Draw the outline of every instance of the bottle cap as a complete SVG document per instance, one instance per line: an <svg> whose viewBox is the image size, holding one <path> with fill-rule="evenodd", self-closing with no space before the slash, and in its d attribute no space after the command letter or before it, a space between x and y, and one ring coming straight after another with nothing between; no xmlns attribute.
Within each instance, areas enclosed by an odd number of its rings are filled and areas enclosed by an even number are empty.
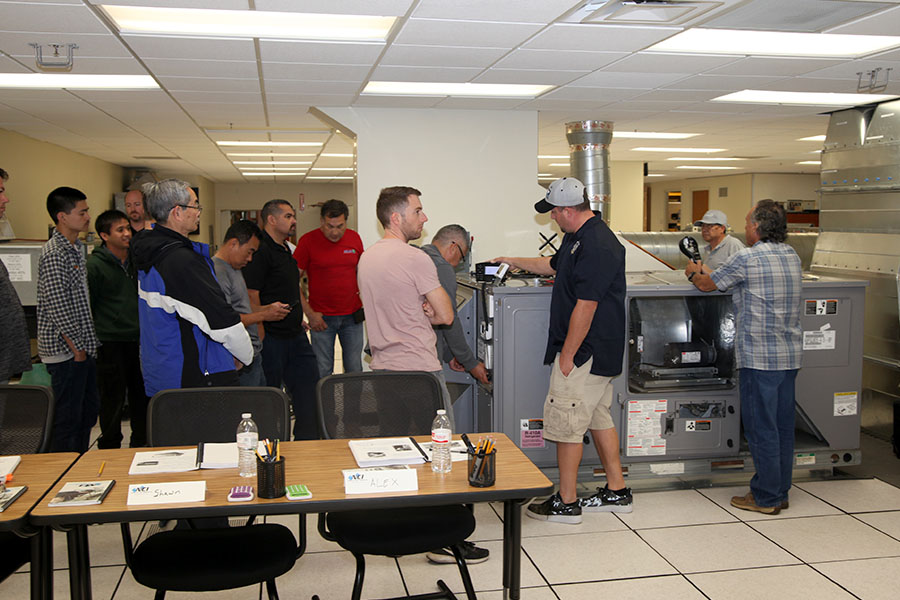
<svg viewBox="0 0 900 600"><path fill-rule="evenodd" d="M252 417L252 414L248 412L249 413L242 413L242 418L244 419L248 419Z"/></svg>
<svg viewBox="0 0 900 600"><path fill-rule="evenodd" d="M437 410L437 414L440 415L444 415L446 414L446 410L442 409L438 409L440 410Z"/></svg>

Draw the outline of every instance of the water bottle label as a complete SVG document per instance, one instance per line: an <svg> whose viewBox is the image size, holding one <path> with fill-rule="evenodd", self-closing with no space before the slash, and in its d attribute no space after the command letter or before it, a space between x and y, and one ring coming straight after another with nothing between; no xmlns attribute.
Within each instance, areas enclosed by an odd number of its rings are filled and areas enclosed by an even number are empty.
<svg viewBox="0 0 900 600"><path fill-rule="evenodd" d="M449 443L451 439L451 429L433 429L432 432L432 442L435 443L441 443L439 444Z"/></svg>
<svg viewBox="0 0 900 600"><path fill-rule="evenodd" d="M250 433L240 433L242 434L237 434L236 439L239 448L244 448L255 449L257 445L258 441L258 434Z"/></svg>

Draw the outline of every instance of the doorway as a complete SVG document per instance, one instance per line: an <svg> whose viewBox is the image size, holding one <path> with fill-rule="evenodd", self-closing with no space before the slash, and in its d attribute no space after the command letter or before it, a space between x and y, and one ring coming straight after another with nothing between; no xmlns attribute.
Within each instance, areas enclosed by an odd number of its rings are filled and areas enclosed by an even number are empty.
<svg viewBox="0 0 900 600"><path fill-rule="evenodd" d="M692 224L701 219L705 213L709 210L709 190L698 190L692 192Z"/></svg>

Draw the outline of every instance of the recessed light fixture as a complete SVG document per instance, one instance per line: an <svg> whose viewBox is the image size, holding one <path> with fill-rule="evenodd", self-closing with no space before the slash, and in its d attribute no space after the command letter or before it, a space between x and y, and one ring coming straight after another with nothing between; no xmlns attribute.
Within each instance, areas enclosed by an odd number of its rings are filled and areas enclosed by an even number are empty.
<svg viewBox="0 0 900 600"><path fill-rule="evenodd" d="M729 166L697 165L682 165L675 167L678 169L703 170L734 170L739 169L739 167Z"/></svg>
<svg viewBox="0 0 900 600"><path fill-rule="evenodd" d="M355 178L352 176L309 176L305 178L308 180L352 180Z"/></svg>
<svg viewBox="0 0 900 600"><path fill-rule="evenodd" d="M233 161L233 164L238 165L252 165L261 166L284 165L311 165L313 161Z"/></svg>
<svg viewBox="0 0 900 600"><path fill-rule="evenodd" d="M305 172L273 172L269 173L263 172L242 172L242 175L246 177L257 176L301 176L305 175Z"/></svg>
<svg viewBox="0 0 900 600"><path fill-rule="evenodd" d="M284 142L262 141L217 141L216 144L220 146L234 146L251 147L255 146L262 147L315 147L322 146L324 142Z"/></svg>
<svg viewBox="0 0 900 600"><path fill-rule="evenodd" d="M552 167L569 167L571 163L551 163L547 166Z"/></svg>
<svg viewBox="0 0 900 600"><path fill-rule="evenodd" d="M796 164L801 165L821 165L821 161L812 160L809 160L805 161L801 161L796 163Z"/></svg>
<svg viewBox="0 0 900 600"><path fill-rule="evenodd" d="M554 175L550 173L538 173L538 177L541 178L550 177L554 177Z"/></svg>
<svg viewBox="0 0 900 600"><path fill-rule="evenodd" d="M243 166L238 168L242 171L290 171L295 172L301 170L306 170L302 167L247 167Z"/></svg>
<svg viewBox="0 0 900 600"><path fill-rule="evenodd" d="M665 174L659 173L650 173L645 176L647 177L661 177L665 176Z"/></svg>
<svg viewBox="0 0 900 600"><path fill-rule="evenodd" d="M350 166L348 167L315 167L310 170L312 171L344 171L353 170L354 167Z"/></svg>
<svg viewBox="0 0 900 600"><path fill-rule="evenodd" d="M711 99L715 102L730 102L756 104L777 104L823 106L844 106L849 107L861 104L872 104L898 98L894 95L846 93L818 92L798 92L759 90L743 90Z"/></svg>
<svg viewBox="0 0 900 600"><path fill-rule="evenodd" d="M80 90L127 90L136 89L143 90L160 88L155 80L149 75L82 74L62 73L0 73L0 88L23 89L57 89Z"/></svg>
<svg viewBox="0 0 900 600"><path fill-rule="evenodd" d="M434 82L410 82L370 81L361 93L365 95L437 96L502 97L522 97L533 98L555 87L550 85L508 84L493 84Z"/></svg>
<svg viewBox="0 0 900 600"><path fill-rule="evenodd" d="M657 152L684 153L711 153L722 152L726 150L721 148L686 148L664 147L638 147L631 150L634 151Z"/></svg>
<svg viewBox="0 0 900 600"><path fill-rule="evenodd" d="M697 133L673 133L665 132L613 131L613 138L628 139L685 139L702 135Z"/></svg>
<svg viewBox="0 0 900 600"><path fill-rule="evenodd" d="M121 33L177 35L196 37L235 37L384 42L395 21L395 17L321 14L248 10L228 10L173 8L111 5L100 5L101 9L109 16Z"/></svg>
<svg viewBox="0 0 900 600"><path fill-rule="evenodd" d="M348 153L323 153L319 156L323 157L336 158L351 158L354 156L352 153L346 154Z"/></svg>
<svg viewBox="0 0 900 600"><path fill-rule="evenodd" d="M317 155L313 153L264 153L227 153L226 155L230 157L301 157L314 157Z"/></svg>
<svg viewBox="0 0 900 600"><path fill-rule="evenodd" d="M818 57L860 57L900 45L900 37L892 36L835 34L721 29L691 28L649 47L647 51L717 54Z"/></svg>
<svg viewBox="0 0 900 600"><path fill-rule="evenodd" d="M825 141L826 137L825 135L817 135L815 136L811 136L797 139L796 141L813 141L818 142Z"/></svg>
<svg viewBox="0 0 900 600"><path fill-rule="evenodd" d="M665 160L672 161L736 161L745 160L744 158L730 157L670 157Z"/></svg>

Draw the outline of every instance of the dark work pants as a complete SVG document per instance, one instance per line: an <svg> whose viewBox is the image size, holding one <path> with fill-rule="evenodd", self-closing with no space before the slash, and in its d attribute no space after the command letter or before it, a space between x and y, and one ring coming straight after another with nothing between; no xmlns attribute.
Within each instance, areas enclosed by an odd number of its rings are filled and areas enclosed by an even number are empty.
<svg viewBox="0 0 900 600"><path fill-rule="evenodd" d="M55 400L55 409L51 448L51 452L86 452L90 444L90 432L97 419L99 408L99 398L97 388L95 359L89 356L85 361L77 362L73 359L58 363L47 363L46 367L51 377L51 382Z"/></svg>
<svg viewBox="0 0 900 600"><path fill-rule="evenodd" d="M145 447L147 443L146 424L148 399L145 393L139 355L139 342L134 342L104 342L98 351L97 364L97 375L100 400L100 418L101 436L98 442L99 449L120 448L122 440L121 424L126 395L130 409L131 429L130 447Z"/></svg>
<svg viewBox="0 0 900 600"><path fill-rule="evenodd" d="M294 439L299 440L319 439L315 393L318 376L318 368L315 355L305 333L292 338L277 338L268 334L263 341L262 360L267 386L285 388L291 399L295 420L293 430Z"/></svg>

